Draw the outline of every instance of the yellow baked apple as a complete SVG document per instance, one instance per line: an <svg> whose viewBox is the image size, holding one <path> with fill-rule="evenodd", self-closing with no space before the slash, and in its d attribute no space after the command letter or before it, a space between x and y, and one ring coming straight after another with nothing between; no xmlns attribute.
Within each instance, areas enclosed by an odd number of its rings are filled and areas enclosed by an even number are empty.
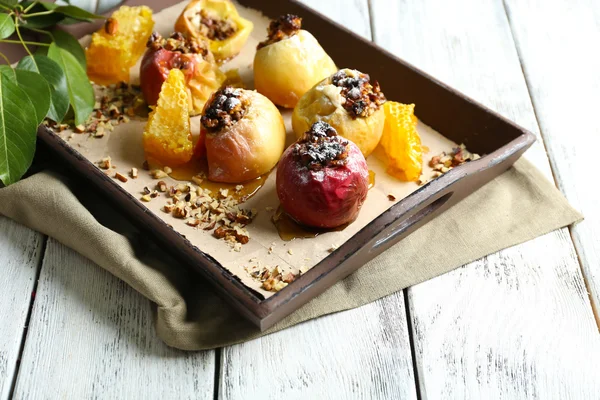
<svg viewBox="0 0 600 400"><path fill-rule="evenodd" d="M201 136L205 136L206 155L208 166L208 178L213 181L232 183L241 183L258 177L270 171L277 163L284 149L286 132L282 116L277 108L269 99L257 92L233 87L225 87L215 93L207 103L201 119Z"/></svg>
<svg viewBox="0 0 600 400"><path fill-rule="evenodd" d="M318 83L302 96L295 108L292 115L292 122L293 130L297 138L301 138L304 132L308 131L314 122L323 121L329 124L343 137L350 140L357 145L365 157L371 154L378 144L382 136L385 118L385 114L382 106L386 101L385 97L376 81L371 82L369 75L350 69L342 69Z"/></svg>
<svg viewBox="0 0 600 400"><path fill-rule="evenodd" d="M271 22L268 29L268 39L259 44L254 60L254 80L255 88L277 105L288 108L294 108L300 97L318 82L336 72L337 68L333 61L310 32L301 29L301 18L295 15L286 14Z"/></svg>
<svg viewBox="0 0 600 400"><path fill-rule="evenodd" d="M210 50L217 61L222 62L232 58L239 53L246 42L253 28L253 23L241 17L232 2L228 0L192 0L186 7L175 23L175 31L194 37L201 37L208 41Z"/></svg>

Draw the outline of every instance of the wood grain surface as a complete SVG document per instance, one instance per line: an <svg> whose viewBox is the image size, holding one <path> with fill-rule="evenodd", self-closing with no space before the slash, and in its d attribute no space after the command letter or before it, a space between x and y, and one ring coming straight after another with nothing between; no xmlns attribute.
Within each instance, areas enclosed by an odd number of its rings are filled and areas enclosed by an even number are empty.
<svg viewBox="0 0 600 400"><path fill-rule="evenodd" d="M309 321L289 329L242 344L222 349L222 366L220 370L219 399L239 399L264 398L268 399L337 398L361 399L394 398L405 399L416 398L416 393L403 293L400 292L387 298L350 311ZM311 0L302 2L371 40L370 24L367 1L323 1Z"/></svg>
<svg viewBox="0 0 600 400"><path fill-rule="evenodd" d="M168 347L155 335L149 301L122 282L80 255L49 238L41 273L14 395L17 399L148 399L171 398L175 394L178 399L213 399L215 352L183 352Z"/></svg>
<svg viewBox="0 0 600 400"><path fill-rule="evenodd" d="M44 236L4 217L0 216L0 284L0 399L8 398L15 373L27 317L35 282L36 274L39 268Z"/></svg>
<svg viewBox="0 0 600 400"><path fill-rule="evenodd" d="M600 4L593 0L503 0L409 1L387 0L307 0L303 2L469 95L543 137L526 155L585 213L586 220L572 229L576 252L569 231L565 229L487 257L448 274L407 289L409 320L402 292L354 310L317 319L266 337L213 352L186 353L167 348L156 336L152 324L152 310L147 301L123 283L79 255L50 239L47 245L28 331L24 330L45 237L0 216L0 400L9 399L13 377L18 373L13 398L233 398L409 398L442 399L486 398L597 399L600 392L600 339L585 284L598 308L600 288L600 217L593 174L599 129L594 119L600 99L600 53L595 50L600 42ZM411 355L411 339L415 350L415 372Z"/></svg>
<svg viewBox="0 0 600 400"><path fill-rule="evenodd" d="M596 153L600 147L600 126L597 121L598 107L600 103L600 52L596 50L600 43L600 2L593 0L585 0L569 2L561 0L506 0L506 8L542 134L545 140L557 183L573 206L582 211L586 220L574 226L571 231L596 312L597 322L600 330L600 215L599 198L600 192L595 184Z"/></svg>
<svg viewBox="0 0 600 400"><path fill-rule="evenodd" d="M592 398L599 392L597 368L593 368L591 362L600 357L600 341L576 255L567 230L562 230L486 258L453 272L408 289L409 307L413 325L412 339L417 350L417 373L423 398ZM476 0L400 2L389 0L372 0L371 7L375 41L394 53L487 105L539 135L539 131L502 2ZM551 173L541 140L526 156L552 180Z"/></svg>

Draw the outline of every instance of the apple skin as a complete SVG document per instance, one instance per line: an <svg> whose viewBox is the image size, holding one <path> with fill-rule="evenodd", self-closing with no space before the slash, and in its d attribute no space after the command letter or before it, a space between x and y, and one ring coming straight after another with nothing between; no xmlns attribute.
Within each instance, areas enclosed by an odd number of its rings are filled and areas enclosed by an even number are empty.
<svg viewBox="0 0 600 400"><path fill-rule="evenodd" d="M286 131L283 119L277 107L266 97L255 91L241 89L249 99L249 107L245 115L233 125L215 134L207 132L205 136L206 155L208 164L208 178L212 181L230 183L242 183L256 178L268 172L274 168L285 148Z"/></svg>
<svg viewBox="0 0 600 400"><path fill-rule="evenodd" d="M166 79L171 69L180 69L184 74L188 91L190 115L196 115L201 113L205 103L213 92L217 90L224 81L225 76L214 63L212 56L205 56L205 58L200 54L190 53L186 54L161 48L157 50L148 49L142 60L140 68L140 86L147 104L152 106L156 104L163 83Z"/></svg>
<svg viewBox="0 0 600 400"><path fill-rule="evenodd" d="M358 147L348 140L348 153L347 162L344 166L326 167L318 171L310 170L299 161L293 154L293 145L287 148L282 157L277 168L276 189L282 207L287 214L298 223L306 226L318 228L334 228L351 222L356 219L367 196L369 184L369 171L366 161Z"/></svg>

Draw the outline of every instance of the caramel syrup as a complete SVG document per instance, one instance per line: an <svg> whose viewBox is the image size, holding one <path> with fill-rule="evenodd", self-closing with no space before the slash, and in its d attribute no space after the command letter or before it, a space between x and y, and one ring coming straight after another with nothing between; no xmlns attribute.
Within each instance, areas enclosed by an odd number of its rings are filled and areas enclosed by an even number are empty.
<svg viewBox="0 0 600 400"><path fill-rule="evenodd" d="M189 162L180 166L170 167L173 171L168 175L172 178L179 181L192 182L204 190L210 190L212 194L217 194L221 189L228 190L228 194L240 202L244 202L257 193L262 187L266 181L270 173L269 172L252 180L240 183L226 183L211 181L207 178L208 174L208 167L205 159L193 159ZM149 161L150 170L157 168L162 169L160 165ZM196 176L202 177L202 181L199 185L191 179ZM243 186L240 191L235 188L238 186Z"/></svg>
<svg viewBox="0 0 600 400"><path fill-rule="evenodd" d="M300 238L314 238L321 234L329 232L341 231L347 227L349 223L333 228L325 229L327 228L314 228L301 225L294 220L279 206L272 218L272 221L276 228L281 239L285 241L289 241Z"/></svg>
<svg viewBox="0 0 600 400"><path fill-rule="evenodd" d="M368 188L369 190L375 186L375 177L376 175L374 171L370 170L369 171L369 184Z"/></svg>

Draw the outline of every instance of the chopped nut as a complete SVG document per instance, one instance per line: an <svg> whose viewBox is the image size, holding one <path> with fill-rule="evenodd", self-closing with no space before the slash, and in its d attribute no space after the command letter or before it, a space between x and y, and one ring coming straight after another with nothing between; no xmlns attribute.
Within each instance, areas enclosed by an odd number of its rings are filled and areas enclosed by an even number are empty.
<svg viewBox="0 0 600 400"><path fill-rule="evenodd" d="M197 175L191 178L192 182L193 182L197 185L199 185L203 182L203 178Z"/></svg>
<svg viewBox="0 0 600 400"><path fill-rule="evenodd" d="M154 179L158 179L163 178L168 176L168 175L165 171L158 169L156 169L151 171L151 175Z"/></svg>
<svg viewBox="0 0 600 400"><path fill-rule="evenodd" d="M163 206L163 211L167 213L171 213L175 207L175 205L173 204L167 204Z"/></svg>
<svg viewBox="0 0 600 400"><path fill-rule="evenodd" d="M103 169L109 169L113 166L112 165L111 157L109 156L102 159L98 162L99 167Z"/></svg>
<svg viewBox="0 0 600 400"><path fill-rule="evenodd" d="M116 172L114 177L120 181L123 182L127 182L128 180L128 178L124 175L118 172Z"/></svg>
<svg viewBox="0 0 600 400"><path fill-rule="evenodd" d="M289 251L287 251L289 255L293 255L293 252L291 248L289 249L287 250Z"/></svg>
<svg viewBox="0 0 600 400"><path fill-rule="evenodd" d="M156 185L156 187L159 192L163 192L163 193L167 191L167 186L165 182L163 181L159 181Z"/></svg>
<svg viewBox="0 0 600 400"><path fill-rule="evenodd" d="M155 190L151 192L150 195L151 198L155 198L159 196L159 192L156 190Z"/></svg>
<svg viewBox="0 0 600 400"><path fill-rule="evenodd" d="M137 179L138 177L138 169L136 168L131 168L130 175L132 179Z"/></svg>
<svg viewBox="0 0 600 400"><path fill-rule="evenodd" d="M394 195L390 194L388 194L387 197L389 201L395 201L396 199L396 197Z"/></svg>
<svg viewBox="0 0 600 400"><path fill-rule="evenodd" d="M296 277L295 275L290 272L283 277L283 282L288 283L288 284L294 281Z"/></svg>
<svg viewBox="0 0 600 400"><path fill-rule="evenodd" d="M163 171L167 174L171 174L173 172L171 168L167 166L165 166L164 168L163 166Z"/></svg>
<svg viewBox="0 0 600 400"><path fill-rule="evenodd" d="M82 133L86 131L84 130L86 130L84 125L80 124L80 125L75 126L74 131L77 133Z"/></svg>
<svg viewBox="0 0 600 400"><path fill-rule="evenodd" d="M147 161L145 160L142 165L142 168L145 170L149 170L149 165Z"/></svg>
<svg viewBox="0 0 600 400"><path fill-rule="evenodd" d="M100 130L96 131L93 135L94 138L100 138L104 137L105 133L104 130Z"/></svg>
<svg viewBox="0 0 600 400"><path fill-rule="evenodd" d="M190 219L186 221L186 224L193 227L196 227L202 222L198 219Z"/></svg>
<svg viewBox="0 0 600 400"><path fill-rule="evenodd" d="M179 218L181 219L185 218L189 216L189 211L186 206L185 202L181 201L179 201L175 206L173 209L173 215L175 218Z"/></svg>
<svg viewBox="0 0 600 400"><path fill-rule="evenodd" d="M329 254L330 253L334 252L337 248L337 246L333 244L332 244L330 248L328 250Z"/></svg>
<svg viewBox="0 0 600 400"><path fill-rule="evenodd" d="M141 200L145 202L149 202L151 201L151 197L148 195L146 194L141 197Z"/></svg>

